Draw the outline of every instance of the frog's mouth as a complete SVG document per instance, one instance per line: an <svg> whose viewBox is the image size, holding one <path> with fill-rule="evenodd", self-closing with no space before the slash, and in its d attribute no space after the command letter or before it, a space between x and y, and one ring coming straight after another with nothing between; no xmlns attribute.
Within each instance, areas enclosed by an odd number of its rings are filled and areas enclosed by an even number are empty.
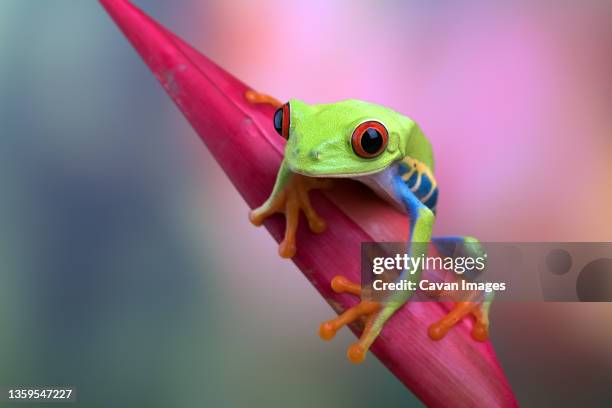
<svg viewBox="0 0 612 408"><path fill-rule="evenodd" d="M352 172L326 172L325 169L314 172L303 169L296 168L289 164L288 167L291 172L295 173L309 177L318 178L356 178L360 177L367 176L381 172L390 165L383 166L382 167L365 172L354 173Z"/></svg>

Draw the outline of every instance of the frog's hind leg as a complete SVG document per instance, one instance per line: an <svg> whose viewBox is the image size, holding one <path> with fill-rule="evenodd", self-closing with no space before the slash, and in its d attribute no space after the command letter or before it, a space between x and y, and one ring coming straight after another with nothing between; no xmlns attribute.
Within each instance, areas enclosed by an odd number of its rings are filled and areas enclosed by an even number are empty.
<svg viewBox="0 0 612 408"><path fill-rule="evenodd" d="M472 337L478 341L484 341L488 339L489 333L489 311L491 303L493 299L493 292L487 293L482 298L478 292L471 292L467 300L457 301L452 310L439 321L431 325L428 330L429 337L434 340L440 340L460 321L465 317L469 315L473 316L475 321L472 330ZM445 237L443 238L433 238L432 242L436 247L442 256L450 256L457 255L457 251L462 251L465 255L476 257L485 254L480 244L476 239L469 237Z"/></svg>
<svg viewBox="0 0 612 408"><path fill-rule="evenodd" d="M471 334L474 339L478 341L486 341L489 336L489 310L492 300L492 296L487 299L487 295L482 302L472 301L465 301L457 302L451 311L439 321L431 325L428 330L429 337L433 340L440 340L461 320L466 316L471 314L474 318L474 322Z"/></svg>
<svg viewBox="0 0 612 408"><path fill-rule="evenodd" d="M414 291L405 290L392 293L383 303L376 303L363 301L354 308L350 309L338 318L324 323L321 327L322 338L331 338L337 327L341 327L347 321L362 315L366 315L365 327L358 341L348 348L347 355L350 361L357 364L363 361L368 350L378 337L389 318L411 298ZM434 215L410 190L400 176L395 176L393 180L393 186L397 195L405 206L410 218L410 232L408 242L408 253L413 259L426 255L428 245L434 220ZM398 279L416 283L420 280L421 269L420 267L410 271L405 270L401 273ZM359 295L360 290L358 285L340 285L340 290ZM333 286L332 281L332 288L337 291ZM347 283L343 281L339 283Z"/></svg>
<svg viewBox="0 0 612 408"><path fill-rule="evenodd" d="M489 336L489 311L494 295L494 291L486 294L484 299L477 308L473 309L472 313L475 319L474 325L471 333L473 338L478 341L486 341Z"/></svg>
<svg viewBox="0 0 612 408"><path fill-rule="evenodd" d="M245 97L248 102L255 104L268 104L274 107L279 107L283 104L280 101L273 97L263 93L258 92L254 90L249 90L245 92Z"/></svg>
<svg viewBox="0 0 612 408"><path fill-rule="evenodd" d="M356 305L346 310L336 318L325 322L320 325L319 334L322 339L329 340L335 336L338 330L347 325L362 319L364 323L364 329L360 341L348 348L347 355L350 361L357 363L362 361L369 346L362 343L362 339L369 338L369 334L372 329L372 324L379 311L381 310L381 303L373 301L363 300ZM332 279L331 286L336 293L349 293L357 296L361 296L361 288L359 284L350 281L346 278L342 276L337 276Z"/></svg>

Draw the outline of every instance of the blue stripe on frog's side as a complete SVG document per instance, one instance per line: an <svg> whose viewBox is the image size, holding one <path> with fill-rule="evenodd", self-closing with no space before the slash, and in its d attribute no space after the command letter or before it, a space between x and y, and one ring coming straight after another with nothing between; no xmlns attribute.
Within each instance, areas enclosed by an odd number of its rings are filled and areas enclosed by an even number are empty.
<svg viewBox="0 0 612 408"><path fill-rule="evenodd" d="M402 179L408 187L422 203L435 213L438 197L438 189L436 181L430 169L423 163L410 157L406 157L399 162L398 171Z"/></svg>

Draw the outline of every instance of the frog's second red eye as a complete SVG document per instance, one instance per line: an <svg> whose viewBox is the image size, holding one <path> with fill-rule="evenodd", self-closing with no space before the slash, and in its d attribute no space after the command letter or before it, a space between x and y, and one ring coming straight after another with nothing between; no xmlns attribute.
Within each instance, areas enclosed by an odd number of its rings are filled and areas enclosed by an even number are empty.
<svg viewBox="0 0 612 408"><path fill-rule="evenodd" d="M273 121L275 129L283 138L287 139L289 138L290 116L290 112L289 103L287 103L282 106L275 112Z"/></svg>
<svg viewBox="0 0 612 408"><path fill-rule="evenodd" d="M353 149L358 156L365 158L372 158L381 154L387 146L388 138L388 132L384 125L377 121L367 121L360 124L354 131L352 137L352 145Z"/></svg>

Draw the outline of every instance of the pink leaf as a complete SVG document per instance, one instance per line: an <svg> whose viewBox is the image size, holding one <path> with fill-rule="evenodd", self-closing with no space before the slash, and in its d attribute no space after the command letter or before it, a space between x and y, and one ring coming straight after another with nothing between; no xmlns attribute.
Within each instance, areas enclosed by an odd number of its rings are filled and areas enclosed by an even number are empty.
<svg viewBox="0 0 612 408"><path fill-rule="evenodd" d="M100 0L103 5L189 121L251 208L260 205L269 195L282 157L283 141L274 131L271 119L273 108L266 105L252 105L243 96L249 88L206 58L125 0ZM371 350L395 375L427 405L437 407L503 407L518 405L489 342L479 343L470 338L471 322L460 322L442 341L432 341L427 334L428 325L442 318L448 312L444 304L432 302L412 302L392 317ZM375 241L396 242L406 240L408 224L407 218L383 203L364 187L352 182L339 182L332 191L313 194L313 204L329 226L325 234L313 235L302 221L297 234L298 251L293 261L331 306L339 312L355 304L358 300L346 294L336 294L331 290L330 281L336 275L344 275L355 282L360 280L360 243ZM281 241L284 231L284 218L276 216L265 221L265 226L277 241ZM271 247L270 256L278 256ZM313 326L313 339L318 331ZM249 221L244 213L244 223Z"/></svg>

